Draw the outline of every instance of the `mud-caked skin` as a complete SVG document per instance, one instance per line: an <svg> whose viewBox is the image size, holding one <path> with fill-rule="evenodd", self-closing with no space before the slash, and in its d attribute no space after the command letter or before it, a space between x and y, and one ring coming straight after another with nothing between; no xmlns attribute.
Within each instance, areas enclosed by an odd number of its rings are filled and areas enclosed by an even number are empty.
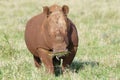
<svg viewBox="0 0 120 80"><path fill-rule="evenodd" d="M47 6L43 7L43 12L40 14L36 16L35 16L28 21L26 26L25 33L25 40L27 47L29 50L33 55L34 61L37 68L38 66L38 69L41 65L41 61L44 64L48 72L49 71L50 73L54 73L54 70L55 64L60 64L61 59L63 59L62 66L62 70L63 70L70 65L73 60L74 56L75 57L78 45L78 36L77 31L75 26L72 22L67 16L69 10L68 6L65 5L61 7L57 5L53 5L49 7ZM58 53L69 53L66 55L62 55L56 58L56 55L54 55Z"/></svg>

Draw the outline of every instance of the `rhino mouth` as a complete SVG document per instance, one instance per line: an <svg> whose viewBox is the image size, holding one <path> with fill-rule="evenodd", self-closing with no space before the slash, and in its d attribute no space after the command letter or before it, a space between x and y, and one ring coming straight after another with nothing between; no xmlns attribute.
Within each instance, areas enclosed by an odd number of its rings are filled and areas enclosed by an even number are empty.
<svg viewBox="0 0 120 80"><path fill-rule="evenodd" d="M53 51L51 55L52 57L56 57L55 56L59 58L60 57L65 56L71 53L70 51L66 50L62 51L59 52Z"/></svg>

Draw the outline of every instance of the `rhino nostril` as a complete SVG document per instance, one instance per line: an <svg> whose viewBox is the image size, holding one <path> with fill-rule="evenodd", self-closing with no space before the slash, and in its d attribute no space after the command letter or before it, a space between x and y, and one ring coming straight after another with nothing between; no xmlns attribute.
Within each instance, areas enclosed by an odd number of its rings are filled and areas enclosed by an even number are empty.
<svg viewBox="0 0 120 80"><path fill-rule="evenodd" d="M52 52L54 50L51 49L48 51Z"/></svg>

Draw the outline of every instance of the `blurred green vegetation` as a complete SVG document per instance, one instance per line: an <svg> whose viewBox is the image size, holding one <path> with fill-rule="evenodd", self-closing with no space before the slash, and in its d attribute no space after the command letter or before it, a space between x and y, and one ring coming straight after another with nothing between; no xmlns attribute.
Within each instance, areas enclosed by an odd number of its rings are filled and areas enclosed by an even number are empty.
<svg viewBox="0 0 120 80"><path fill-rule="evenodd" d="M67 0L51 0L53 1L47 0L0 0L0 80L120 80L120 8L119 6L120 0ZM77 28L79 37L79 45L78 49L77 54L70 68L62 75L58 77L53 76L55 75L50 75L46 73L44 67L43 68L39 70L35 68L32 55L30 53L27 49L24 40L24 33L26 22L32 17L42 12L42 7L47 5L48 6L52 5L53 4L57 4L61 5L61 6L65 4L69 6L70 10L68 16L75 24Z"/></svg>

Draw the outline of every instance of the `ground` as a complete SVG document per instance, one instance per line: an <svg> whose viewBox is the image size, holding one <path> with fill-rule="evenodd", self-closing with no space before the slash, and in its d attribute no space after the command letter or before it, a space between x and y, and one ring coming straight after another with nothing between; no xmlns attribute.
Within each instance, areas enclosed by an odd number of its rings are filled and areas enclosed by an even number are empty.
<svg viewBox="0 0 120 80"><path fill-rule="evenodd" d="M0 80L120 80L120 4L120 0L0 0ZM45 68L43 67L39 70L35 68L32 55L27 49L24 40L24 33L26 22L33 16L38 14L42 12L43 6L49 6L53 4L65 5L63 4L65 4L69 6L70 10L68 17L75 23L78 31L79 39L79 45L77 53L73 62L69 69L67 70L66 71L63 75L56 77L54 75L50 75L45 72Z"/></svg>

